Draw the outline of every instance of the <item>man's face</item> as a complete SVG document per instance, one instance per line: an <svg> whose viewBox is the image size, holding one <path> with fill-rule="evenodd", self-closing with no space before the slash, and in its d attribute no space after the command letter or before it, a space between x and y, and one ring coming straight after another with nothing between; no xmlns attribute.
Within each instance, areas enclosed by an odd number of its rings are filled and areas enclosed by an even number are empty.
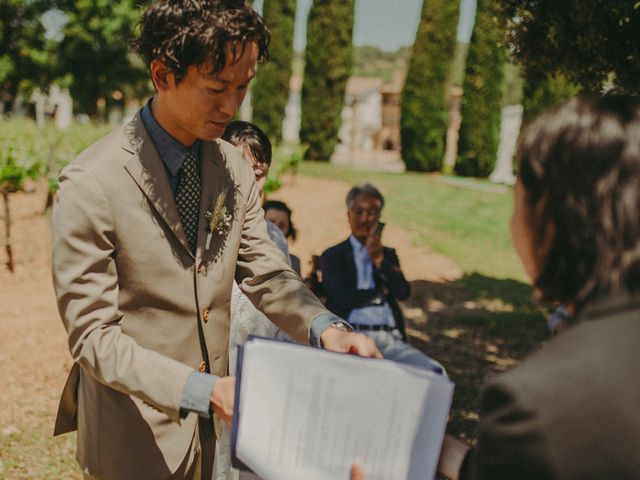
<svg viewBox="0 0 640 480"><path fill-rule="evenodd" d="M258 188L260 196L262 197L266 181L269 171L270 166L266 163L262 162L258 162L253 155L250 150L243 148L242 151L244 156L250 163L252 167L255 177L256 184Z"/></svg>
<svg viewBox="0 0 640 480"><path fill-rule="evenodd" d="M362 243L365 243L366 239L373 231L379 221L382 206L380 200L366 195L360 194L355 197L352 207L348 211L348 217L352 235Z"/></svg>
<svg viewBox="0 0 640 480"><path fill-rule="evenodd" d="M214 72L206 65L189 67L186 74L180 82L176 84L174 74L168 73L165 88L157 87L161 105L161 124L169 133L186 146L191 145L196 139L209 140L219 138L227 125L235 115L245 96L250 82L255 74L255 67L258 55L258 46L253 42L245 45L244 53L236 60L231 49L227 47L227 63L222 71Z"/></svg>
<svg viewBox="0 0 640 480"><path fill-rule="evenodd" d="M275 224L282 232L285 237L288 235L290 226L289 218L286 212L273 208L269 208L265 213L265 218Z"/></svg>

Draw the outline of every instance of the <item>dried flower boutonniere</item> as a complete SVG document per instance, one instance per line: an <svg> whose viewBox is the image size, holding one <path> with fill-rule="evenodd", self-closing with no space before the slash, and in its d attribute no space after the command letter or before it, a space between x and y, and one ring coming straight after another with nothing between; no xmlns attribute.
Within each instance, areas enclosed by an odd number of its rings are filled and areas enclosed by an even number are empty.
<svg viewBox="0 0 640 480"><path fill-rule="evenodd" d="M224 235L228 230L230 226L232 218L225 205L226 195L226 191L222 191L217 197L213 211L209 211L205 212L205 219L207 220L208 232L206 240L206 249L209 249L213 234Z"/></svg>

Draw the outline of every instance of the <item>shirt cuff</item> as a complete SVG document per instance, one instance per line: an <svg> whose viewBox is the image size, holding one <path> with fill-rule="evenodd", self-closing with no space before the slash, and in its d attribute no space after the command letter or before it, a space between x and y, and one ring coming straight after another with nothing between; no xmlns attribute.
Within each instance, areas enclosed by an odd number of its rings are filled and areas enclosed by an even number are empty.
<svg viewBox="0 0 640 480"><path fill-rule="evenodd" d="M549 331L554 334L555 334L559 324L562 322L567 322L569 318L569 314L565 305L561 305L549 316L547 322Z"/></svg>
<svg viewBox="0 0 640 480"><path fill-rule="evenodd" d="M187 380L181 401L180 410L180 417L185 418L191 411L202 417L207 418L211 418L211 397L214 385L218 377L209 374L193 371L189 376Z"/></svg>
<svg viewBox="0 0 640 480"><path fill-rule="evenodd" d="M329 313L325 313L317 316L313 319L310 330L310 344L315 347L322 348L321 341L321 334L332 324L337 323L341 323L351 330L354 328L347 322L334 314Z"/></svg>

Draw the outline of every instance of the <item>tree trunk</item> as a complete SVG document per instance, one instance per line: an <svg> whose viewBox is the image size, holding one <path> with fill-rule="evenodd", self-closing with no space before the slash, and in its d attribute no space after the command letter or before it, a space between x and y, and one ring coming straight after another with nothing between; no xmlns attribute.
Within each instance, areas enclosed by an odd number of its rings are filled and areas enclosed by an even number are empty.
<svg viewBox="0 0 640 480"><path fill-rule="evenodd" d="M50 148L48 162L48 175L47 196L43 214L44 213L46 214L51 211L55 200L55 192L52 186L53 180L54 182L57 176L56 159L56 145L52 144Z"/></svg>
<svg viewBox="0 0 640 480"><path fill-rule="evenodd" d="M7 257L7 265L9 269L13 274L14 271L14 266L12 250L10 232L11 228L11 224L9 204L9 193L5 190L0 190L4 201L5 217L5 241Z"/></svg>

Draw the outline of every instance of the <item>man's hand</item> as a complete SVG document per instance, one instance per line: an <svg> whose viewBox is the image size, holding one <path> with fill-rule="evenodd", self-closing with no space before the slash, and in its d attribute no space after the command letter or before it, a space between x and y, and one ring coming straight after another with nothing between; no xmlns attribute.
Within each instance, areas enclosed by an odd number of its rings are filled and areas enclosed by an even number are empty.
<svg viewBox="0 0 640 480"><path fill-rule="evenodd" d="M370 257L375 266L379 268L384 258L383 244L381 243L381 239L380 235L376 234L374 230L367 238L365 245L368 251Z"/></svg>
<svg viewBox="0 0 640 480"><path fill-rule="evenodd" d="M460 440L449 435L445 435L437 469L438 472L443 475L452 480L457 480L459 477L461 467L470 448L467 444Z"/></svg>
<svg viewBox="0 0 640 480"><path fill-rule="evenodd" d="M211 396L211 404L215 413L226 425L230 427L233 415L235 395L235 377L231 376L218 378L216 381Z"/></svg>
<svg viewBox="0 0 640 480"><path fill-rule="evenodd" d="M329 327L325 329L321 336L321 339L324 349L341 353L352 353L364 357L383 358L374 341L370 338L363 334L343 331L338 329Z"/></svg>

